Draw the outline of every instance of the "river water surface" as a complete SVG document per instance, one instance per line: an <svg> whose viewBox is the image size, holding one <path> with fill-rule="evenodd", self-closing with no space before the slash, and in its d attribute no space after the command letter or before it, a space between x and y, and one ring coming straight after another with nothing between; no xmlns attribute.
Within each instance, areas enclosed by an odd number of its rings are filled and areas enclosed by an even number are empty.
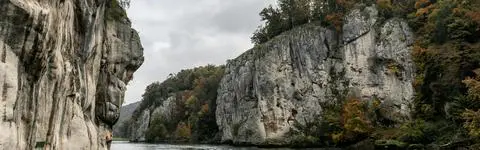
<svg viewBox="0 0 480 150"><path fill-rule="evenodd" d="M293 149L285 148L273 148L268 149L252 147L236 147L224 145L184 145L162 144L157 144L135 143L130 143L127 141L113 141L111 148L111 150L291 150ZM307 150L317 150L314 148L310 149L304 149ZM323 150L325 149L321 149L319 150Z"/></svg>

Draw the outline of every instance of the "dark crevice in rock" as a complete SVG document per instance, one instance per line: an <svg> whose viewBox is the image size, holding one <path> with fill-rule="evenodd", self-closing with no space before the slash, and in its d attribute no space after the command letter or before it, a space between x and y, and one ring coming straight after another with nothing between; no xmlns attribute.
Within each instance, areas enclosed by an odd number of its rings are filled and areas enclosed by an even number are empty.
<svg viewBox="0 0 480 150"><path fill-rule="evenodd" d="M255 83L257 83L255 78L257 73L256 71L253 71L251 76L250 77L250 83L248 89L249 87L248 92L248 96L247 94L248 98L247 101L256 101L258 99L255 92L255 88L257 84ZM256 64L254 63L252 63L252 68L256 68ZM254 70L256 69L251 69Z"/></svg>
<svg viewBox="0 0 480 150"><path fill-rule="evenodd" d="M2 101L4 101L4 103L7 99L7 91L8 93L7 89L8 87L6 81L7 83L6 78L7 80L7 76L8 75L4 74L4 81L2 82L4 82L3 86L2 97Z"/></svg>
<svg viewBox="0 0 480 150"><path fill-rule="evenodd" d="M21 50L21 54L25 54L26 48L27 48L26 45L27 42L30 34L32 32L30 30L26 30L24 37L24 38Z"/></svg>
<svg viewBox="0 0 480 150"><path fill-rule="evenodd" d="M33 149L33 145L36 145L33 143L36 143L36 129L37 115L39 114L37 106L38 102L38 95L37 86L34 84L30 84L30 89L32 90L28 91L28 92L30 99L25 103L29 104L29 110L33 110L28 114L27 118L31 118L32 120L27 126L30 131L26 132L28 140L27 139L28 145L27 143L28 149Z"/></svg>
<svg viewBox="0 0 480 150"><path fill-rule="evenodd" d="M351 43L364 36L368 34L371 30L369 30L365 32L356 37L346 41L344 41L344 45L347 45Z"/></svg>
<svg viewBox="0 0 480 150"><path fill-rule="evenodd" d="M53 142L53 134L55 133L52 133L54 129L53 129L55 125L54 120L55 122L55 117L57 113L58 109L58 104L59 100L55 98L55 96L57 93L57 89L58 83L55 83L54 87L53 85L54 90L53 91L52 100L53 100L51 109L50 114L49 120L47 133L46 138L47 145Z"/></svg>
<svg viewBox="0 0 480 150"><path fill-rule="evenodd" d="M42 63L38 63L41 62L38 57L41 57L42 54L41 49L43 48L39 38L38 36L34 39L33 43L34 47L33 45L32 49L30 53L21 53L23 54L21 58L22 62L24 63L27 68L24 68L27 73L31 76L28 77L32 80L29 82L35 82L39 80L40 76L40 71L42 67Z"/></svg>
<svg viewBox="0 0 480 150"><path fill-rule="evenodd" d="M1 61L3 63L7 62L6 61L6 46L4 45L2 49L3 49Z"/></svg>
<svg viewBox="0 0 480 150"><path fill-rule="evenodd" d="M293 70L297 70L299 77L300 79L302 76L302 69L303 71L300 58L299 53L298 51L294 49L293 45L293 41L291 39L288 44L289 44L289 50L291 62L291 65Z"/></svg>
<svg viewBox="0 0 480 150"><path fill-rule="evenodd" d="M327 49L327 55L324 59L323 61L325 61L333 56L330 55L332 55L331 52L330 46L328 42L327 38L324 38L324 42L323 40L324 45Z"/></svg>

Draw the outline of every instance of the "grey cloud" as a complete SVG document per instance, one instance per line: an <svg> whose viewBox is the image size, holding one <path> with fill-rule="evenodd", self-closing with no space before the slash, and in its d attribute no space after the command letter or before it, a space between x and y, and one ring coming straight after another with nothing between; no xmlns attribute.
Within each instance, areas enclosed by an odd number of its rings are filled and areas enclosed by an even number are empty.
<svg viewBox="0 0 480 150"><path fill-rule="evenodd" d="M236 3L229 1L228 7L224 7L222 13L217 13L212 19L221 30L227 32L251 32L251 30L257 27L259 23L258 16L258 11L263 8L263 5L259 5L258 0L248 0L243 3ZM256 22L256 24L252 24L252 22Z"/></svg>
<svg viewBox="0 0 480 150"><path fill-rule="evenodd" d="M192 68L198 66L210 64L224 64L227 59L232 59L251 47L250 36L257 26L261 24L258 14L262 8L274 0L161 0L132 0L128 13L134 28L138 30L144 47L145 61L143 65L134 75L134 80L129 83L128 89L126 95L125 104L131 103L140 100L146 86L155 81L162 81L171 73L175 73L183 69Z"/></svg>

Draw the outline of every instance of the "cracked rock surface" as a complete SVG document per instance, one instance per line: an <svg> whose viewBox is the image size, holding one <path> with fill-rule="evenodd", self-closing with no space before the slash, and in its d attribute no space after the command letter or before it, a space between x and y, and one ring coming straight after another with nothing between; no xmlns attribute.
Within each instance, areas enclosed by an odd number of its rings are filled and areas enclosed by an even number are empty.
<svg viewBox="0 0 480 150"><path fill-rule="evenodd" d="M123 102L126 85L132 78L133 74L143 62L143 50L137 32L130 27L130 22L126 16L124 10L114 0L0 0L0 51L0 147L7 147L11 149L31 149L42 147L46 149L108 149L112 138L112 125L119 119L119 108Z"/></svg>
<svg viewBox="0 0 480 150"><path fill-rule="evenodd" d="M346 15L342 33L337 32L314 24L308 24L284 33L264 44L259 45L227 63L225 76L222 80L218 91L216 117L223 142L232 142L236 144L275 145L291 145L294 137L291 133L309 134L296 127L321 122L323 113L328 107L345 100L347 96L352 94L364 101L380 100L379 109L381 116L395 122L401 122L409 119L410 106L414 93L412 85L414 74L414 69L410 52L413 39L413 34L405 21L395 18L383 22L379 22L378 12L374 6L354 10Z"/></svg>

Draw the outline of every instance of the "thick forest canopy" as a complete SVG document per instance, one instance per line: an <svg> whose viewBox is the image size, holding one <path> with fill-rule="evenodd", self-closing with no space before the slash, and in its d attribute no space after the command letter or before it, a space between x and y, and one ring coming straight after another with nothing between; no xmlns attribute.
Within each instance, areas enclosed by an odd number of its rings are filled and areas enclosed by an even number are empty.
<svg viewBox="0 0 480 150"><path fill-rule="evenodd" d="M212 140L218 130L215 120L215 115L217 91L220 81L224 73L224 66L218 66L208 65L208 66L191 69L182 70L176 74L170 74L168 78L161 83L153 83L147 87L140 105L134 112L132 116L133 122L138 118L144 110L149 109L152 111L164 103L169 98L173 97L175 105L171 113L171 120L167 120L161 116L151 116L150 125L147 130L146 140L151 142L166 141L196 141L196 142ZM174 133L166 131L176 131Z"/></svg>

